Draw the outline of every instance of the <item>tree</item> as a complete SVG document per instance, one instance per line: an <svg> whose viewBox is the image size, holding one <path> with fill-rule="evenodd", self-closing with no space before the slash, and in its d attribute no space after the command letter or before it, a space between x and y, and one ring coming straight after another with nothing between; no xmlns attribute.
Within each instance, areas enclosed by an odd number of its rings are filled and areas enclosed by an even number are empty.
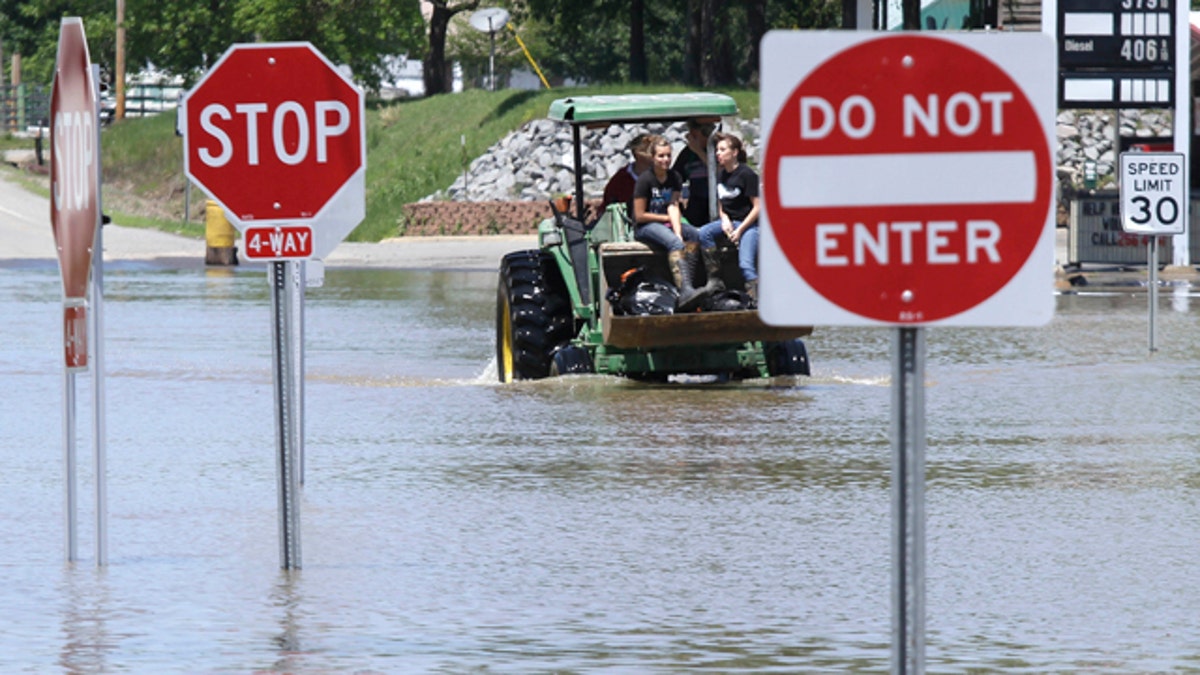
<svg viewBox="0 0 1200 675"><path fill-rule="evenodd" d="M703 46L701 39L701 0L688 0L686 30L686 42L687 46L683 66L681 73L683 82L692 85L699 85L701 81L700 68L701 54Z"/></svg>
<svg viewBox="0 0 1200 675"><path fill-rule="evenodd" d="M57 45L62 17L77 16L83 18L92 62L110 69L114 32L111 0L0 0L0 36L4 39L7 52L22 55L22 81L30 83L49 85L52 80L57 54Z"/></svg>
<svg viewBox="0 0 1200 675"><path fill-rule="evenodd" d="M922 28L920 18L921 3L920 0L903 0L902 5L902 11L903 21L902 25L905 30L919 30Z"/></svg>
<svg viewBox="0 0 1200 675"><path fill-rule="evenodd" d="M431 0L432 12L428 22L428 49L425 55L423 66L423 79L426 96L445 93L451 90L452 74L446 55L445 48L448 28L451 19L460 12L476 10L481 0Z"/></svg>
<svg viewBox="0 0 1200 675"><path fill-rule="evenodd" d="M713 49L718 46L716 33L717 11L720 3L716 0L700 0L700 38L701 42L700 81L701 86L708 87L723 84L719 64L728 60L721 58L723 50ZM707 45L709 49L702 49Z"/></svg>
<svg viewBox="0 0 1200 675"><path fill-rule="evenodd" d="M332 61L350 66L356 80L369 89L376 89L387 73L386 58L420 50L423 24L417 4L411 0L209 0L213 3L232 3L235 7L233 26L235 32L255 36L262 41L309 41Z"/></svg>
<svg viewBox="0 0 1200 675"><path fill-rule="evenodd" d="M759 84L760 42L767 29L766 17L767 9L767 0L747 0L745 4L748 40L746 45L744 63L745 69L751 73L748 84L756 88Z"/></svg>
<svg viewBox="0 0 1200 675"><path fill-rule="evenodd" d="M680 27L686 25L688 17L688 0L657 0L646 5L644 45L635 45L631 38L628 46L629 50L644 49L648 66L649 82L677 82L684 67L687 47L687 34Z"/></svg>
<svg viewBox="0 0 1200 675"><path fill-rule="evenodd" d="M150 64L167 73L182 76L187 84L194 83L227 49L232 43L253 41L253 32L235 27L234 19L239 0L208 0L198 3L193 0L126 0L126 53L129 72L135 72Z"/></svg>
<svg viewBox="0 0 1200 675"><path fill-rule="evenodd" d="M548 67L562 76L590 82L631 81L642 83L667 79L677 80L684 61L682 50L686 41L678 31L686 15L685 0L555 0L523 0L513 14L523 23L524 29L540 36L548 48L543 57Z"/></svg>
<svg viewBox="0 0 1200 675"><path fill-rule="evenodd" d="M630 15L629 66L630 80L644 84L648 82L649 75L645 49L645 9L643 0L630 0Z"/></svg>

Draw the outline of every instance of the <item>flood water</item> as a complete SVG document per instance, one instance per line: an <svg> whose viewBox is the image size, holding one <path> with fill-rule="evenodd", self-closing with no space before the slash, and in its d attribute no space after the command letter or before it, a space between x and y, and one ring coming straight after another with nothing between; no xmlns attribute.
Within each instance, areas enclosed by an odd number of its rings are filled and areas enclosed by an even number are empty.
<svg viewBox="0 0 1200 675"><path fill-rule="evenodd" d="M0 672L407 673L885 672L890 657L890 330L819 327L807 342L815 371L811 378L719 386L649 386L598 375L498 386L493 361L494 273L329 269L325 286L307 293L306 480L302 495L302 571L280 571L268 290L262 269L230 272L117 266L106 271L109 566L95 567L91 446L91 375L77 377L80 483L80 562L65 563L60 282L54 263L0 267ZM1038 329L928 329L927 656L930 673L1089 673L1200 672L1200 293L1181 285L1163 292L1157 320L1159 352L1147 351L1147 294L1135 288L1058 296L1055 320Z"/></svg>

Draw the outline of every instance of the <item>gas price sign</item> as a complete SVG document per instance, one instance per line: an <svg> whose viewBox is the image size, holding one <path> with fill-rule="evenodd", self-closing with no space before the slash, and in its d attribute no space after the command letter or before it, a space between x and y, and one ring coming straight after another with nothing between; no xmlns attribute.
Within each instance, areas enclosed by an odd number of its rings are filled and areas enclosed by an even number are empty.
<svg viewBox="0 0 1200 675"><path fill-rule="evenodd" d="M1058 0L1060 34L1059 49L1060 66L1081 67L1112 68L1124 70L1169 68L1173 60L1175 35L1171 3L1175 0Z"/></svg>

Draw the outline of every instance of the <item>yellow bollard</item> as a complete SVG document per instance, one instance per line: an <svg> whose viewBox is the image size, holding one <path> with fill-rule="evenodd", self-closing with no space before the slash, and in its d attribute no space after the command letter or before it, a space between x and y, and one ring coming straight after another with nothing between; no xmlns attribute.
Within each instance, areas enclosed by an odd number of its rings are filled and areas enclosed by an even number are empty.
<svg viewBox="0 0 1200 675"><path fill-rule="evenodd" d="M205 229L206 233L206 265L238 265L237 254L235 246L236 231L225 216L224 211L218 203L212 200L207 200L206 207Z"/></svg>

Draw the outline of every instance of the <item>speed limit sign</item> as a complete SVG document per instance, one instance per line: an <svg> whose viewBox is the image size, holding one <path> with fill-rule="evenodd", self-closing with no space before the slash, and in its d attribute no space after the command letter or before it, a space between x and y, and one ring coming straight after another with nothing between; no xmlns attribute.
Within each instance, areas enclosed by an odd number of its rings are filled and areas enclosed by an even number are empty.
<svg viewBox="0 0 1200 675"><path fill-rule="evenodd" d="M1124 232L1151 235L1183 234L1188 205L1187 190L1188 183L1185 173L1185 155L1181 153L1126 152L1120 155L1120 179L1122 226Z"/></svg>

